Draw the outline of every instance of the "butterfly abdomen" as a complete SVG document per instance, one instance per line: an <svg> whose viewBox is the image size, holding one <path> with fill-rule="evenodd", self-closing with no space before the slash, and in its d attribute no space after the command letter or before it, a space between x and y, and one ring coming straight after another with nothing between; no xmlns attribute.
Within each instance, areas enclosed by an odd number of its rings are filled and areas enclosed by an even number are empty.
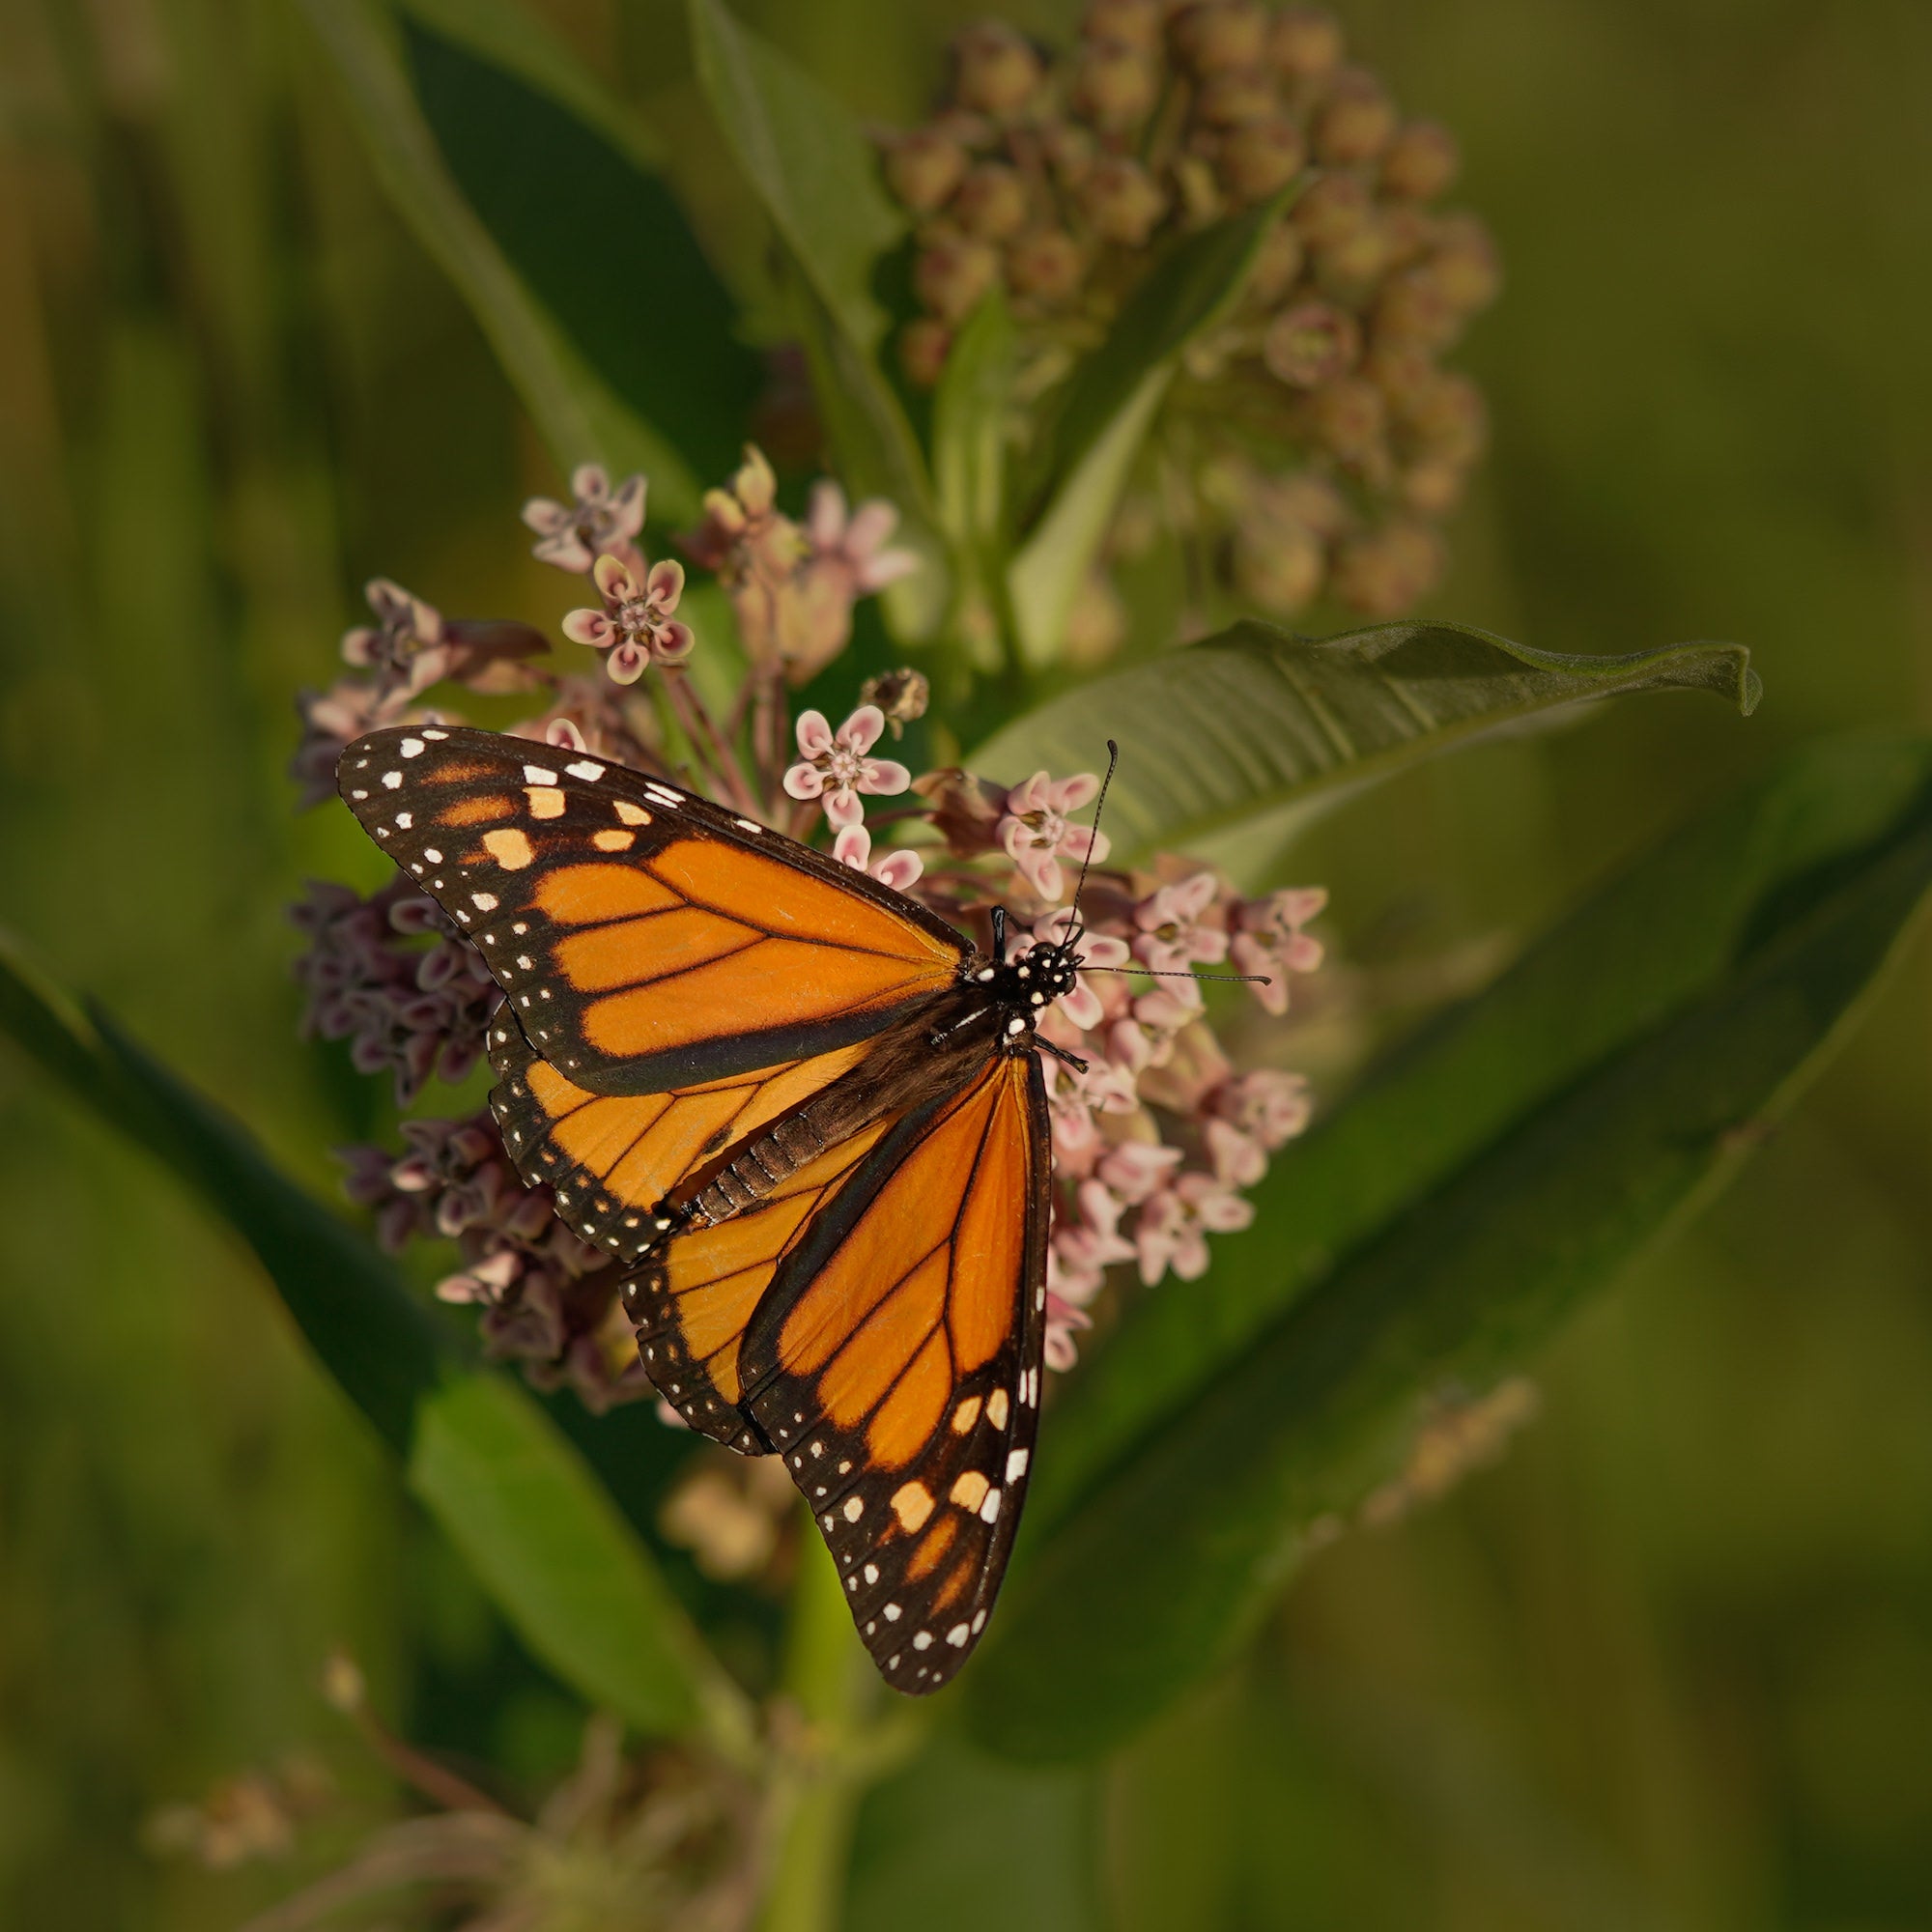
<svg viewBox="0 0 1932 1932"><path fill-rule="evenodd" d="M826 1151L830 1142L813 1126L810 1108L778 1122L770 1131L760 1136L697 1192L689 1207L693 1216L715 1224L764 1198L798 1170Z"/></svg>

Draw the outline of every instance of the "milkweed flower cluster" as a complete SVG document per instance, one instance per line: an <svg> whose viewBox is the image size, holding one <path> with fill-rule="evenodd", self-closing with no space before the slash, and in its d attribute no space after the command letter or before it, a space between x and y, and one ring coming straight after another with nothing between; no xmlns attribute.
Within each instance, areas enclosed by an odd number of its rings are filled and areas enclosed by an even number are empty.
<svg viewBox="0 0 1932 1932"><path fill-rule="evenodd" d="M1148 1289L1206 1272L1213 1238L1251 1222L1249 1192L1310 1118L1307 1086L1293 1072L1237 1064L1238 1010L1210 1009L1195 973L1264 975L1242 992L1269 1015L1288 1009L1293 980L1321 966L1319 890L1244 898L1212 869L1173 855L1118 865L1107 834L1085 822L1100 787L1096 773L922 771L891 755L931 701L926 679L910 668L868 680L844 719L789 707L796 668L850 638L852 604L899 574L889 507L818 487L803 525L782 515L768 464L753 449L728 491L714 491L683 549L729 593L751 667L729 717L715 719L686 669L704 640L675 613L686 591L682 565L642 553L644 483L580 469L571 504L538 498L525 510L541 558L595 585L603 604L563 617L564 637L600 656L601 675L532 663L545 639L524 626L455 624L389 583L370 586L377 620L344 640L351 675L302 702L304 736L295 770L305 799L349 736L402 716L461 722L444 700L464 693L529 692L544 702L513 731L683 781L910 895L989 949L994 907L1007 908L1009 948L1075 941L1082 970L1038 1029L1066 1058L1044 1054L1055 1182L1048 1279L1048 1363L1067 1369L1112 1271ZM548 1189L522 1183L487 1109L400 1122L400 1147L348 1150L348 1188L392 1249L425 1237L454 1242L459 1264L437 1288L443 1300L478 1306L486 1343L546 1386L570 1384L594 1407L648 1395L612 1264L557 1220ZM475 1065L499 994L473 946L400 874L370 894L318 883L293 913L306 945L296 966L312 1034L348 1042L357 1069L391 1078L399 1107L412 1108L431 1081L461 1082Z"/></svg>
<svg viewBox="0 0 1932 1932"><path fill-rule="evenodd" d="M1096 345L1173 242L1301 185L1289 209L1267 226L1237 301L1186 353L1143 463L1147 491L1158 480L1167 520L1183 511L1197 554L1250 602L1286 616L1325 592L1366 615L1395 615L1429 591L1445 559L1437 526L1459 500L1486 438L1481 393L1439 361L1500 286L1495 245L1475 216L1436 207L1459 171L1457 142L1439 123L1403 117L1382 81L1349 55L1341 26L1325 12L1242 0L1090 0L1074 45L1058 56L997 20L969 27L955 40L949 94L929 123L881 139L886 184L918 224L913 284L923 313L904 327L897 347L911 381L936 384L962 327L992 291L1001 292L1016 326L1021 361L1014 396L1037 399ZM1154 521L1130 497L1112 535L1115 556L1131 554Z"/></svg>

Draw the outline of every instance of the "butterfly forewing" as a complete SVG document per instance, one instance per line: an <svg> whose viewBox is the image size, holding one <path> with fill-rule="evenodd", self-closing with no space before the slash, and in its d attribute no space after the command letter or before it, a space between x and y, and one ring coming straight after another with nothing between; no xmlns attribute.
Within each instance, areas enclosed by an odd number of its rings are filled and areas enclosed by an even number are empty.
<svg viewBox="0 0 1932 1932"><path fill-rule="evenodd" d="M889 1682L912 1693L935 1690L952 1676L983 1631L1010 1548L1037 1423L1048 1212L1049 1141L1043 1080L1035 1054L994 1054L965 1088L928 1100L898 1122L801 1233L751 1320L736 1360L745 1405L806 1495L837 1561L856 1625Z"/></svg>
<svg viewBox="0 0 1932 1932"><path fill-rule="evenodd" d="M580 1087L604 1094L679 1089L816 1056L868 1037L903 1010L949 988L968 949L956 933L913 900L676 786L582 754L477 730L425 726L376 731L348 748L338 769L342 793L369 833L477 944L533 1049Z"/></svg>

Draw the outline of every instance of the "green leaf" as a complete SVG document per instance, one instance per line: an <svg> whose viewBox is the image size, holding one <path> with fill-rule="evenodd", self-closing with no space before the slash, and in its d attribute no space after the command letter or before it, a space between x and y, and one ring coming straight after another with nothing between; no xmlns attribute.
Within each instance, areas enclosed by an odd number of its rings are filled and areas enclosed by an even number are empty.
<svg viewBox="0 0 1932 1932"><path fill-rule="evenodd" d="M868 355L875 351L887 327L887 315L870 290L875 264L905 234L906 220L885 194L874 151L854 115L784 54L736 19L721 0L690 0L689 18L697 73L717 122L792 261L818 295L839 333Z"/></svg>
<svg viewBox="0 0 1932 1932"><path fill-rule="evenodd" d="M1725 1179L1814 1069L1932 886L1932 744L1893 740L1807 750L1747 799L1675 838L1549 935L1493 987L1396 1060L1322 1131L1277 1163L1253 1231L1227 1243L1209 1277L1142 1303L1170 1313L1124 1327L1111 1389L1055 1411L1038 1464L1085 1463L1030 1499L1031 1552L971 1683L971 1716L982 1738L1015 1756L1053 1759L1106 1749L1215 1665L1265 1609L1318 1517L1349 1509L1389 1466L1421 1396L1445 1380L1479 1388L1525 1357L1575 1306ZM1163 1339L1187 1356L1179 1373L1152 1365Z"/></svg>
<svg viewBox="0 0 1932 1932"><path fill-rule="evenodd" d="M772 223L794 275L793 309L841 480L854 495L881 494L894 502L903 519L897 540L920 554L925 567L893 586L884 599L895 629L911 638L928 636L948 607L948 575L923 456L898 397L881 371L877 355L889 318L871 289L879 259L902 238L907 222L883 190L873 147L850 111L776 47L740 22L720 0L689 0L688 14L698 76L721 131Z"/></svg>
<svg viewBox="0 0 1932 1932"><path fill-rule="evenodd" d="M958 551L988 556L1001 539L1006 509L1005 491L1007 430L1017 341L1010 314L1002 293L995 288L963 326L953 341L933 398L931 443L935 497L941 524Z"/></svg>
<svg viewBox="0 0 1932 1932"><path fill-rule="evenodd" d="M1133 462L1152 423L1172 377L1171 368L1149 371L1051 499L1029 540L1013 558L1008 573L1008 593L1022 662L1037 669L1059 658L1071 611L1107 530Z"/></svg>
<svg viewBox="0 0 1932 1932"><path fill-rule="evenodd" d="M1315 641L1246 620L1194 646L1151 660L1056 697L996 733L967 762L990 778L1017 780L1039 768L1064 773L1095 768L1104 739L1118 740L1122 754L1108 802L1108 830L1121 858L1179 846L1320 796L1325 803L1481 733L1522 724L1581 701L1647 690L1710 690L1751 711L1762 690L1742 645L1694 643L1617 656L1566 655L1532 649L1468 626L1407 621Z"/></svg>
<svg viewBox="0 0 1932 1932"><path fill-rule="evenodd" d="M471 1564L527 1647L582 1695L652 1733L686 1734L705 1725L718 1743L736 1749L750 1733L744 1703L671 1599L649 1554L578 1455L524 1387L468 1364L435 1327L384 1257L273 1166L246 1129L120 1034L100 1010L76 1006L0 934L0 1028L74 1097L160 1162L252 1248L318 1358L406 1463L412 1487Z"/></svg>
<svg viewBox="0 0 1932 1932"><path fill-rule="evenodd" d="M739 1741L751 1734L738 1699L677 1605L644 1547L558 1429L521 1387L497 1375L468 1374L449 1377L420 1406L408 1469L409 1487L435 1516L534 1654L596 1707L613 1711L648 1734L678 1734L696 1729L703 1700L715 1728Z"/></svg>
<svg viewBox="0 0 1932 1932"><path fill-rule="evenodd" d="M507 259L598 377L635 414L661 430L698 479L722 478L739 462L743 426L765 384L761 359L737 337L738 310L626 115L522 9L508 9L524 29L517 36L480 31L500 10L411 1L402 23L416 96L455 181Z"/></svg>
<svg viewBox="0 0 1932 1932"><path fill-rule="evenodd" d="M383 0L300 0L308 21L337 71L368 154L392 201L463 296L561 467L597 459L617 474L637 468L650 475L656 511L673 519L694 517L731 400L755 374L750 362L735 364L727 303L717 327L722 294L662 189L639 164L640 148L613 140L619 111L607 106L592 124L581 109L598 91L559 46L532 54L540 31L528 22L515 35L493 5L461 43L447 29L447 6L402 17ZM694 277L693 297L716 336L706 365L722 384L717 423L709 420L712 402L662 378L685 327L663 301L595 304L596 292L649 261L659 243ZM426 82L438 125L433 127L417 83ZM670 421L656 413L668 401Z"/></svg>
<svg viewBox="0 0 1932 1932"><path fill-rule="evenodd" d="M1178 241L1133 291L1103 344L1069 377L1030 470L1027 518L1032 533L1011 566L1009 588L1022 654L1030 664L1043 665L1058 658L1068 613L1085 579L1184 347L1226 314L1246 282L1263 239L1293 195L1293 190Z"/></svg>

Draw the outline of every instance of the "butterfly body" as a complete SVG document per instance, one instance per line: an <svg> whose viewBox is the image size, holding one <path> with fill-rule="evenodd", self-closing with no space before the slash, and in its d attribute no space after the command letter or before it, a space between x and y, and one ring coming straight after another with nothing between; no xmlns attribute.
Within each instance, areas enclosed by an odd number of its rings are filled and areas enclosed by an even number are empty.
<svg viewBox="0 0 1932 1932"><path fill-rule="evenodd" d="M983 1631L1011 1546L1037 1424L1051 1195L1050 1138L1037 1022L1074 982L1077 951L1046 944L1006 960L1002 914L990 958L918 901L682 788L590 757L476 730L426 726L374 732L344 752L339 785L364 828L475 942L506 996L489 1034L496 1117L525 1180L550 1186L559 1219L628 1271L620 1293L650 1379L689 1424L742 1453L781 1455L839 1566L855 1624L889 1683L916 1693L945 1683Z"/></svg>

